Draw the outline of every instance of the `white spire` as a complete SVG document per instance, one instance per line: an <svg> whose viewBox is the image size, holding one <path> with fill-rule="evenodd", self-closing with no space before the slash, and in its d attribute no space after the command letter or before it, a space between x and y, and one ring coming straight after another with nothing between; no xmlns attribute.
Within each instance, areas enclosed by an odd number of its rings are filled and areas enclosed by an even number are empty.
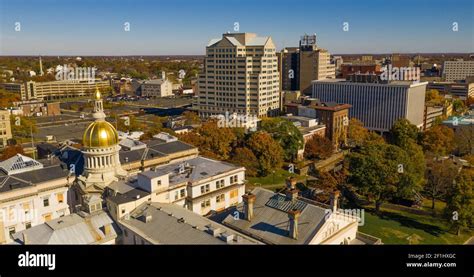
<svg viewBox="0 0 474 277"><path fill-rule="evenodd" d="M99 90L96 85L95 97L94 110L93 117L97 120L95 121L104 120L106 116L103 109L103 101L101 97L101 94Z"/></svg>

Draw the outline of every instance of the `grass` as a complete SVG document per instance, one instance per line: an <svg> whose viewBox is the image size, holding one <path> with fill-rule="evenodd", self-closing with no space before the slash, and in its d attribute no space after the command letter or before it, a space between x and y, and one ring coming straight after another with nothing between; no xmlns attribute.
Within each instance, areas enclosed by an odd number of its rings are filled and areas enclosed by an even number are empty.
<svg viewBox="0 0 474 277"><path fill-rule="evenodd" d="M454 233L449 231L449 227L446 221L437 216L412 214L414 213L384 208L382 205L381 211L381 215L376 215L371 207L365 207L365 224L359 228L359 231L381 238L384 244L462 244L474 234L474 230L464 230L459 237ZM443 202L439 202L436 207L437 213L442 211ZM422 205L424 210L426 204L430 211L431 203L429 200Z"/></svg>
<svg viewBox="0 0 474 277"><path fill-rule="evenodd" d="M296 177L298 181L306 180L304 179L307 177L298 175L299 174L290 173L286 170L282 169L277 169L274 174L270 173L269 175L261 177L247 177L248 183L247 187L251 189L251 188L259 186L259 187L263 187L267 189L275 191L284 187L286 179L291 176Z"/></svg>

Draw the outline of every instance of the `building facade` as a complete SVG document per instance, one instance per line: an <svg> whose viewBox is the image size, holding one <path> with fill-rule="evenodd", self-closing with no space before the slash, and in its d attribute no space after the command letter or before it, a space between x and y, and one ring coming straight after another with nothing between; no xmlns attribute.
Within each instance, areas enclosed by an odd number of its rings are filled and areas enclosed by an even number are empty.
<svg viewBox="0 0 474 277"><path fill-rule="evenodd" d="M68 187L72 178L70 178L71 172L59 160L55 158L37 161L25 156L17 155L0 163L0 203L0 244L12 242L12 235L17 232L28 229L35 226L46 222L69 214L69 204L67 196Z"/></svg>
<svg viewBox="0 0 474 277"><path fill-rule="evenodd" d="M8 140L12 138L10 115L9 111L5 110L0 110L0 147L6 147L7 145Z"/></svg>
<svg viewBox="0 0 474 277"><path fill-rule="evenodd" d="M141 85L141 95L145 97L151 97L155 98L168 97L173 95L172 88L172 84L168 79L164 78L160 79L144 81Z"/></svg>
<svg viewBox="0 0 474 277"><path fill-rule="evenodd" d="M62 81L58 81L40 82L30 81L23 83L11 83L1 84L0 87L2 87L9 92L18 93L21 97L21 101L30 100L52 100L66 98L70 98L88 96L93 94L96 88L104 90L110 87L110 82L108 81L96 80L93 82L86 80L77 80L73 81L67 80Z"/></svg>
<svg viewBox="0 0 474 277"><path fill-rule="evenodd" d="M458 60L456 61L445 61L443 65L443 74L442 74L445 80L445 81L450 82L465 80L467 77L474 76L474 61L468 61Z"/></svg>
<svg viewBox="0 0 474 277"><path fill-rule="evenodd" d="M280 107L279 76L276 49L271 37L260 37L252 33L228 33L223 35L221 39L212 39L206 47L206 54L203 71L198 77L198 94L197 101L194 105L200 116L207 117L225 113L263 117L278 114Z"/></svg>
<svg viewBox="0 0 474 277"><path fill-rule="evenodd" d="M352 107L349 112L350 118L354 117L362 121L367 129L374 131L385 132L390 130L396 120L403 118L407 119L413 124L421 129L423 125L425 98L425 94L427 82L394 81L386 83L349 82L343 79L334 79L336 80L316 81L313 82L313 97L325 102L349 103Z"/></svg>

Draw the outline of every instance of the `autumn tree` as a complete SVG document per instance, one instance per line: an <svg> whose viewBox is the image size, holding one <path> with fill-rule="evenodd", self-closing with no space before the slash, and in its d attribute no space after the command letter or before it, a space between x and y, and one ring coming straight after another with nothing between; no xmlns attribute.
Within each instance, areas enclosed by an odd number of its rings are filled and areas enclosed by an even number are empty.
<svg viewBox="0 0 474 277"><path fill-rule="evenodd" d="M309 184L309 186L313 186L315 188L319 190L321 190L321 192L314 195L313 196L314 200L324 203L328 202L330 199L331 194L337 190L338 181L337 180L331 173L327 172L318 172L316 176L316 181Z"/></svg>
<svg viewBox="0 0 474 277"><path fill-rule="evenodd" d="M6 147L0 157L0 161L3 161L8 159L18 154L25 155L22 146L17 144L18 145L11 145Z"/></svg>
<svg viewBox="0 0 474 277"><path fill-rule="evenodd" d="M474 154L474 126L472 123L471 125L463 126L458 127L455 133L454 134L454 142L453 144L457 147L457 151L460 155L473 154Z"/></svg>
<svg viewBox="0 0 474 277"><path fill-rule="evenodd" d="M330 140L325 137L323 137L315 135L309 140L307 142L305 146L304 153L305 158L310 159L325 159L330 157L334 151L334 146Z"/></svg>
<svg viewBox="0 0 474 277"><path fill-rule="evenodd" d="M454 182L448 185L446 195L446 207L444 213L445 218L451 223L452 228L456 231L457 235L460 235L462 229L474 225L474 186L473 175L468 172L463 170L456 178Z"/></svg>
<svg viewBox="0 0 474 277"><path fill-rule="evenodd" d="M297 156L298 151L303 148L304 143L302 134L296 126L291 122L285 119L281 118L267 118L262 120L260 130L264 131L272 135L273 139L277 141L284 150L284 156L285 160L290 161L294 160Z"/></svg>
<svg viewBox="0 0 474 277"><path fill-rule="evenodd" d="M355 118L351 118L349 122L348 133L348 141L349 145L354 146L358 146L362 145L367 138L369 134L369 130L365 128L363 123L359 120Z"/></svg>
<svg viewBox="0 0 474 277"><path fill-rule="evenodd" d="M442 125L438 125L431 128L424 132L421 139L421 144L425 152L429 152L435 154L433 155L442 156L451 153L454 148L454 134L453 130L448 127Z"/></svg>
<svg viewBox="0 0 474 277"><path fill-rule="evenodd" d="M425 190L432 200L432 205L431 207L434 211L435 207L435 200L443 196L446 191L446 188L450 186L454 180L458 172L458 167L450 159L444 160L440 160L433 158L428 161L427 177L427 181L425 186Z"/></svg>
<svg viewBox="0 0 474 277"><path fill-rule="evenodd" d="M246 176L248 176L252 177L257 176L259 163L256 157L252 151L249 148L245 147L240 147L235 149L232 157L230 160L231 163L246 167Z"/></svg>
<svg viewBox="0 0 474 277"><path fill-rule="evenodd" d="M217 121L215 119L211 119L206 122L202 124L202 126L194 130L183 135L179 135L180 139L197 147L198 147L202 155L221 160L225 160L229 159L232 148L232 144L237 139L234 133L231 128L223 127L225 128L218 127Z"/></svg>
<svg viewBox="0 0 474 277"><path fill-rule="evenodd" d="M261 132L256 132L251 135L247 143L248 148L253 152L256 157L258 161L258 172L260 176L265 176L274 169L281 167L283 162L283 156L284 152L282 148L278 142L273 139L271 135L265 132L259 131Z"/></svg>
<svg viewBox="0 0 474 277"><path fill-rule="evenodd" d="M128 116L119 116L118 119L116 115L117 125L117 130L124 132L129 132L140 131L143 129L143 125L139 122L137 120L135 116L131 115L126 115Z"/></svg>
<svg viewBox="0 0 474 277"><path fill-rule="evenodd" d="M0 89L0 108L8 108L13 106L13 102L20 101L20 95L16 93L12 93L8 92L3 89Z"/></svg>
<svg viewBox="0 0 474 277"><path fill-rule="evenodd" d="M199 116L196 112L190 111L184 111L182 115L185 119L185 125L191 125L200 124L201 122L201 120Z"/></svg>

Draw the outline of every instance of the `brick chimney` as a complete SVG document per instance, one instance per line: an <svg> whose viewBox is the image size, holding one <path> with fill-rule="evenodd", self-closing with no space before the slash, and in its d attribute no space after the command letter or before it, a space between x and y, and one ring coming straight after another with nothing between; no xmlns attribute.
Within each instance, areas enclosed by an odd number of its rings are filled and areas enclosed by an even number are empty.
<svg viewBox="0 0 474 277"><path fill-rule="evenodd" d="M251 193L247 193L249 194L245 194L242 196L244 205L244 215L246 220L250 221L253 217L254 201L255 203L256 196Z"/></svg>
<svg viewBox="0 0 474 277"><path fill-rule="evenodd" d="M289 237L296 240L298 237L298 220L301 214L301 211L297 209L294 209L288 212L289 224Z"/></svg>
<svg viewBox="0 0 474 277"><path fill-rule="evenodd" d="M331 194L330 203L331 208L333 213L335 213L337 211L338 207L338 199L340 195L340 192L338 191L336 191Z"/></svg>
<svg viewBox="0 0 474 277"><path fill-rule="evenodd" d="M297 199L299 191L300 190L296 189L296 178L290 177L286 179L286 191L285 189L286 200L290 201L294 201Z"/></svg>

